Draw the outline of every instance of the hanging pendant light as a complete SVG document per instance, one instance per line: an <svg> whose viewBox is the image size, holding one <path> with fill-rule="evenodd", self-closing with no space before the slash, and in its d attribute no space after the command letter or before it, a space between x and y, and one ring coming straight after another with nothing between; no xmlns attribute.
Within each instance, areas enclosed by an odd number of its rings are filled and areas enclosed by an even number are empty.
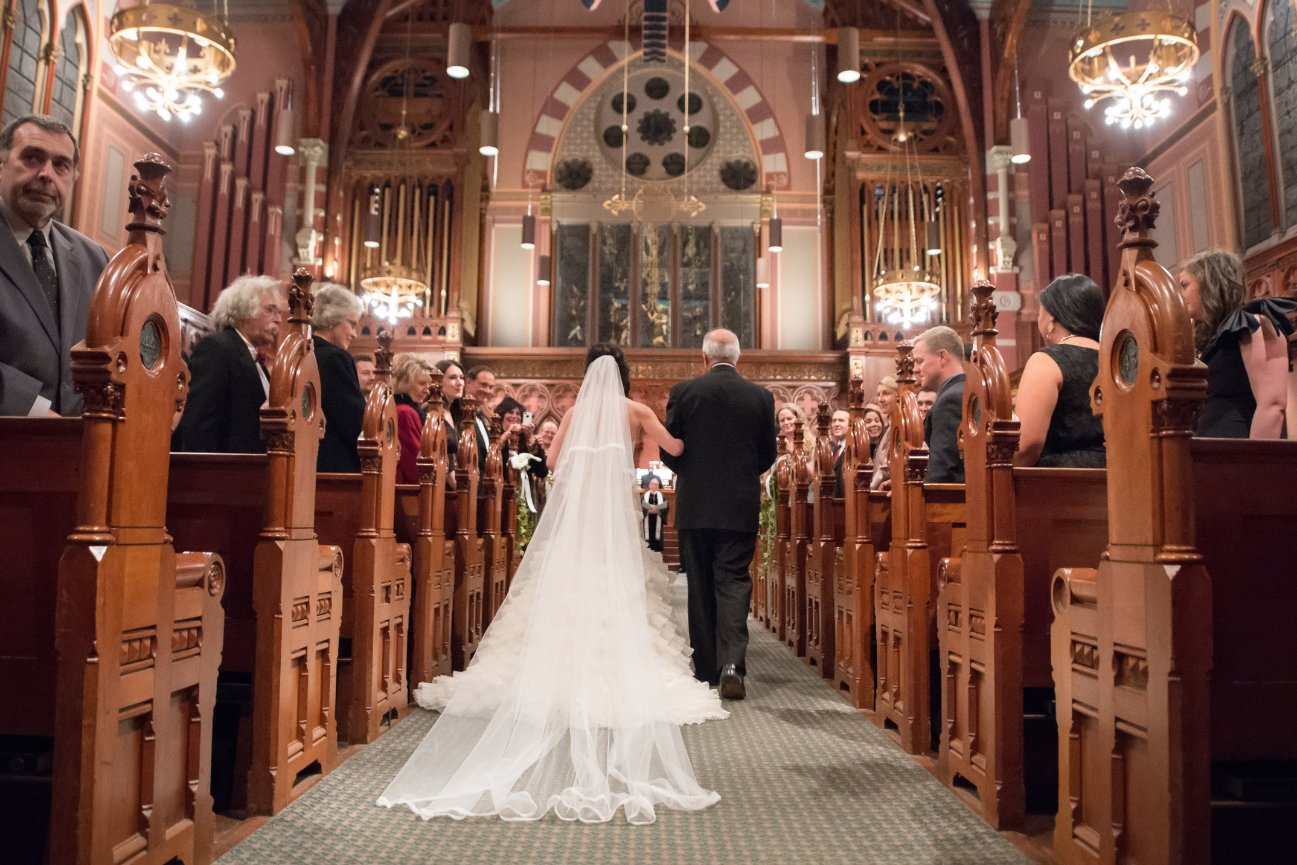
<svg viewBox="0 0 1297 865"><path fill-rule="evenodd" d="M1016 109L1016 115L1010 122L1010 142L1012 153L1011 162L1015 164L1025 164L1031 160L1029 131L1027 118L1022 115L1021 95L1019 74L1015 59L1015 73L1014 77Z"/></svg>
<svg viewBox="0 0 1297 865"><path fill-rule="evenodd" d="M537 284L543 286L547 286L551 285L551 277L552 261L550 255L538 255L537 274Z"/></svg>
<svg viewBox="0 0 1297 865"><path fill-rule="evenodd" d="M448 35L447 64L446 72L449 77L456 79L464 79L469 77L471 56L472 34L470 26L462 21L449 24Z"/></svg>
<svg viewBox="0 0 1297 865"><path fill-rule="evenodd" d="M536 229L536 219L533 214L529 213L524 215L522 223L522 230L521 247L526 250L530 250L535 247Z"/></svg>
<svg viewBox="0 0 1297 865"><path fill-rule="evenodd" d="M762 256L757 259L756 274L756 288L761 289L768 288L770 284L770 274L769 260L766 256Z"/></svg>
<svg viewBox="0 0 1297 865"><path fill-rule="evenodd" d="M284 105L277 118L275 132L274 152L283 156L292 156L296 151L295 143L296 133L295 116L291 83L285 90L285 98Z"/></svg>
<svg viewBox="0 0 1297 865"><path fill-rule="evenodd" d="M936 219L935 218L927 220L925 228L926 240L926 254L931 257L940 255L942 251L942 247L940 227Z"/></svg>
<svg viewBox="0 0 1297 865"><path fill-rule="evenodd" d="M201 93L223 98L222 84L235 70L235 36L229 25L227 13L218 12L214 3L213 16L208 16L178 0L175 4L162 2L141 3L116 10L111 19L108 41L110 51L116 60L115 69L124 91L132 93L138 109L156 114L163 122L175 118L186 122L203 111Z"/></svg>
<svg viewBox="0 0 1297 865"><path fill-rule="evenodd" d="M781 252L783 248L782 239L782 221L780 217L773 215L769 221L768 232L768 251L772 253L777 253Z"/></svg>
<svg viewBox="0 0 1297 865"><path fill-rule="evenodd" d="M837 60L838 64L837 77L838 81L845 84L851 84L861 80L860 64L859 31L853 27L840 27L837 31Z"/></svg>
<svg viewBox="0 0 1297 865"><path fill-rule="evenodd" d="M499 113L494 111L486 110L479 114L479 124L480 138L479 151L482 156L491 157L498 155L498 145Z"/></svg>
<svg viewBox="0 0 1297 865"><path fill-rule="evenodd" d="M365 218L365 232L363 244L368 249L379 249L381 233L380 191L376 188L371 193L369 206Z"/></svg>
<svg viewBox="0 0 1297 865"><path fill-rule="evenodd" d="M1171 106L1170 94L1186 96L1193 69L1200 56L1194 23L1171 13L1154 10L1141 10L1103 17L1097 22L1089 21L1073 36L1068 73L1086 97L1084 107L1088 109L1105 100L1112 100L1105 109L1105 124L1139 129L1169 115Z"/></svg>

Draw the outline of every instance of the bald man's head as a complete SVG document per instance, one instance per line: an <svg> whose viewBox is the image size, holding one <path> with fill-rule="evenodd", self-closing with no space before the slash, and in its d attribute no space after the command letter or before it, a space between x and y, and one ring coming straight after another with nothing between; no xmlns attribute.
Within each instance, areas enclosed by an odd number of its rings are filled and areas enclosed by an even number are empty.
<svg viewBox="0 0 1297 865"><path fill-rule="evenodd" d="M737 364L740 354L739 341L737 335L728 329L718 328L707 333L703 341L702 350L708 366L719 363Z"/></svg>

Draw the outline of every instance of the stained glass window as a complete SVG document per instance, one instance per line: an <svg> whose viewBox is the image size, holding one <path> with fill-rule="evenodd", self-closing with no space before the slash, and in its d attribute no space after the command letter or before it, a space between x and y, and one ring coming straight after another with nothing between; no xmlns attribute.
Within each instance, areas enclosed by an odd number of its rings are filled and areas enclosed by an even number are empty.
<svg viewBox="0 0 1297 865"><path fill-rule="evenodd" d="M6 80L3 110L3 123L7 125L11 121L34 111L38 68L43 26L37 0L20 0L17 7L17 20L13 34L9 68Z"/></svg>
<svg viewBox="0 0 1297 865"><path fill-rule="evenodd" d="M741 347L755 345L755 235L750 227L721 227L720 234L720 326L730 329L738 335Z"/></svg>
<svg viewBox="0 0 1297 865"><path fill-rule="evenodd" d="M1294 32L1294 8L1292 0L1279 0L1270 4L1272 16L1268 30L1268 38L1271 66L1270 83L1273 96L1275 130L1281 167L1284 208L1283 220L1285 228L1297 222L1297 36Z"/></svg>
<svg viewBox="0 0 1297 865"><path fill-rule="evenodd" d="M1231 58L1228 68L1237 161L1237 175L1241 188L1241 215L1244 246L1250 247L1268 238L1273 231L1261 117L1261 94L1255 69L1256 50L1247 26L1236 20L1230 35Z"/></svg>
<svg viewBox="0 0 1297 865"><path fill-rule="evenodd" d="M630 224L606 224L600 226L597 233L598 239L598 301L596 307L596 342L607 342L619 345L630 345L630 306L632 274L632 233Z"/></svg>
<svg viewBox="0 0 1297 865"><path fill-rule="evenodd" d="M711 311L712 255L713 235L710 226L685 226L680 231L680 335L679 346L687 348L701 348L703 337L711 326Z"/></svg>
<svg viewBox="0 0 1297 865"><path fill-rule="evenodd" d="M637 345L643 347L669 347L673 345L674 320L672 298L672 271L675 259L672 228L668 225L647 225L641 227L639 234L639 278Z"/></svg>
<svg viewBox="0 0 1297 865"><path fill-rule="evenodd" d="M80 110L80 100L83 59L83 38L81 32L81 18L74 12L69 12L64 19L59 41L60 49L54 70L54 83L50 113L76 131Z"/></svg>
<svg viewBox="0 0 1297 865"><path fill-rule="evenodd" d="M556 241L558 256L556 272L553 345L558 346L584 346L591 343L587 332L590 279L591 242L589 225L560 224L557 230Z"/></svg>

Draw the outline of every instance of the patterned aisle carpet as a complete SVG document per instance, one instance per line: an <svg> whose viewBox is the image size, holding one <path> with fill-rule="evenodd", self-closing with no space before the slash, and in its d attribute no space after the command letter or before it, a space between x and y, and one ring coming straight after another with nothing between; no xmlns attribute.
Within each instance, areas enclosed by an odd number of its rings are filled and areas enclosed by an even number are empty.
<svg viewBox="0 0 1297 865"><path fill-rule="evenodd" d="M435 715L418 709L311 789L303 797L222 857L217 865L392 865L446 863L457 865L557 863L663 863L667 865L754 863L758 865L1025 865L1029 861L960 802L754 621L749 655L748 700L730 704L731 718L685 728L684 734L700 783L721 793L722 801L704 812L681 813L660 809L654 825L567 823L552 817L536 823L505 823L492 818L423 821L406 809L388 810L372 804L432 724Z"/></svg>

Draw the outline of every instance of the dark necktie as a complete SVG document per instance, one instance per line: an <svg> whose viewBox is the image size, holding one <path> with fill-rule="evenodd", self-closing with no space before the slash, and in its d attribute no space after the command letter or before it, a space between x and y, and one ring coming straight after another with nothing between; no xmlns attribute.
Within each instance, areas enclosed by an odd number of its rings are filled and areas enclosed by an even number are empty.
<svg viewBox="0 0 1297 865"><path fill-rule="evenodd" d="M57 329L60 318L60 310L57 274L51 259L44 234L38 230L33 230L26 239L31 255L34 272L49 303Z"/></svg>

